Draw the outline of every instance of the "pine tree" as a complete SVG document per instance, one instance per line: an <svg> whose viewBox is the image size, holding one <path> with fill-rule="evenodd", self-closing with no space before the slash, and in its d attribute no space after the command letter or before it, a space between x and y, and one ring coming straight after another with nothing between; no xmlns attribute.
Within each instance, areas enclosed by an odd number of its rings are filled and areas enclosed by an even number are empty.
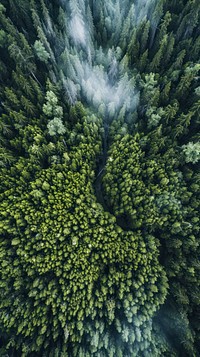
<svg viewBox="0 0 200 357"><path fill-rule="evenodd" d="M47 63L49 58L50 58L50 55L49 54L45 49L42 43L41 42L41 41L36 40L34 44L34 47L36 54L41 61L45 63Z"/></svg>

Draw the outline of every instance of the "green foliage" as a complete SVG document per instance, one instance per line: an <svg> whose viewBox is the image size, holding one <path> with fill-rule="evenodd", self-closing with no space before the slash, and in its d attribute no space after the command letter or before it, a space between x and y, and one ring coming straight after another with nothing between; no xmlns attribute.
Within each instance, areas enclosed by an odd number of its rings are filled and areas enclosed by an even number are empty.
<svg viewBox="0 0 200 357"><path fill-rule="evenodd" d="M200 5L198 0L158 1L145 3L125 1L114 1L83 2L70 1L69 8L64 2L40 0L23 1L3 0L0 5L0 206L0 322L1 356L32 357L108 357L155 357L200 356L200 286L199 195L200 179L198 168L200 154L199 131L200 103L199 70L200 47L199 24ZM77 31L83 41L77 41L77 52L73 47L73 36ZM72 29L70 11L77 16L77 26ZM114 102L106 103L110 96L115 99L120 107L116 115ZM96 110L88 109L90 102L99 102ZM109 77L114 69L114 85ZM121 91L117 93L117 83L121 83ZM91 84L95 89L95 96L91 92ZM87 39L85 47L83 32ZM70 78L78 80L75 85ZM88 85L82 88L84 80ZM100 104L97 97L103 98Z"/></svg>
<svg viewBox="0 0 200 357"><path fill-rule="evenodd" d="M185 158L185 162L188 163L190 162L194 164L198 162L200 159L200 142L192 143L194 142L190 142L186 145L183 145L182 147Z"/></svg>
<svg viewBox="0 0 200 357"><path fill-rule="evenodd" d="M62 107L58 105L58 100L56 96L52 90L48 90L46 96L46 104L43 105L43 110L44 114L51 118L52 117L54 118L48 122L47 126L49 135L54 136L58 134L61 135L65 133L66 129L62 122L63 114L63 109Z"/></svg>
<svg viewBox="0 0 200 357"><path fill-rule="evenodd" d="M61 135L65 133L66 131L66 130L63 124L61 119L56 117L54 119L50 120L48 124L47 125L48 130L49 134L49 135L54 136L58 134Z"/></svg>
<svg viewBox="0 0 200 357"><path fill-rule="evenodd" d="M6 42L6 32L4 30L0 30L0 47L4 47L4 46Z"/></svg>
<svg viewBox="0 0 200 357"><path fill-rule="evenodd" d="M50 57L49 53L45 50L45 48L40 40L36 40L34 44L34 47L36 54L41 61L45 63L47 63L49 58L50 58Z"/></svg>
<svg viewBox="0 0 200 357"><path fill-rule="evenodd" d="M89 346L90 353L108 353L112 339L113 329L118 333L115 326L117 319L123 321L123 328L128 330L122 334L122 351L126 349L126 342L133 343L132 322L144 329L149 325L149 320L158 307L165 299L167 286L166 277L158 261L156 246L144 241L140 233L125 232L116 225L116 219L111 215L103 211L101 206L96 202L91 183L83 173L74 172L60 164L47 170L43 170L30 180L26 189L18 187L18 198L9 194L10 200L4 193L4 203L2 203L1 250L2 263L1 268L1 307L2 311L1 320L7 332L11 330L15 331L15 344L30 353L36 351L48 343L47 351L53 348L51 341L56 341L58 336L64 342L66 335L73 356L73 343L78 342L80 347L85 348L85 340ZM139 354L141 337L136 327L136 342L133 347ZM102 332L94 328L94 323L104 324ZM142 338L148 346L151 341L150 335ZM109 343L105 342L103 337L106 331L109 337ZM38 337L35 341L33 337L36 333ZM24 300L24 296L28 296L28 300ZM15 268L12 272L13 261ZM52 310L52 317L48 316Z"/></svg>
<svg viewBox="0 0 200 357"><path fill-rule="evenodd" d="M174 172L173 167L166 161L158 155L151 160L147 160L144 153L141 148L138 134L133 138L127 134L120 142L114 143L110 150L110 158L107 164L105 176L103 178L103 183L107 202L111 205L112 210L117 217L125 219L129 227L134 228L147 228L153 231L158 228L166 227L174 222L177 218L181 219L181 193L180 180L178 172ZM180 191L177 190L180 186ZM170 214L173 210L173 215Z"/></svg>
<svg viewBox="0 0 200 357"><path fill-rule="evenodd" d="M58 100L55 94L50 90L51 91L47 91L46 96L46 104L43 105L43 110L44 114L45 114L49 117L57 116L58 118L62 118L63 114L63 112L62 107L57 105L58 104Z"/></svg>

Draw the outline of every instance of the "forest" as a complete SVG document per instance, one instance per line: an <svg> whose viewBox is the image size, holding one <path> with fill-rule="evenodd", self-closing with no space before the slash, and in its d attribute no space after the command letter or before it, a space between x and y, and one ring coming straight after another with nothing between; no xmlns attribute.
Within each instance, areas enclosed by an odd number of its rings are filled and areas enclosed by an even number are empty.
<svg viewBox="0 0 200 357"><path fill-rule="evenodd" d="M0 0L0 248L0 357L200 357L200 165L200 0Z"/></svg>

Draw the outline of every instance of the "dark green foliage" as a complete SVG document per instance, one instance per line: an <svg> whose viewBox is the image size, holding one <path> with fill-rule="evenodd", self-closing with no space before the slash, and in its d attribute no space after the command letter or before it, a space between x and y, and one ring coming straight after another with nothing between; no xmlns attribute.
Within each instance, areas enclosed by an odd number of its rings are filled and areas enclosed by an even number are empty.
<svg viewBox="0 0 200 357"><path fill-rule="evenodd" d="M199 164L200 152L199 120L200 116L200 37L199 28L200 4L198 0L141 2L144 8L150 3L147 13L140 18L139 1L131 2L78 1L16 0L1 0L0 6L0 270L0 356L33 357L191 357L200 357L200 242L199 238L200 186ZM80 6L87 2L86 51L84 41L76 38L78 51L73 54L73 36L70 13L77 13L80 27L84 16ZM116 110L114 102L107 100L101 86L105 87L107 98L116 93L121 106ZM117 93L116 81L122 84L122 91ZM91 85L96 81L95 94L91 93ZM95 45L99 49L94 55ZM100 104L97 98L103 98ZM124 92L127 96L123 102Z"/></svg>
<svg viewBox="0 0 200 357"><path fill-rule="evenodd" d="M146 343L147 348L151 343L151 325L149 320L159 305L164 301L167 286L165 275L157 260L156 245L149 239L144 240L141 235L123 231L116 223L115 218L102 210L101 206L96 202L91 184L83 173L69 171L70 160L67 165L58 165L42 171L27 185L27 189L20 193L20 187L16 196L10 193L2 207L4 220L2 229L1 248L2 269L1 292L2 299L1 308L1 319L7 332L13 330L15 345L21 347L23 354L40 351L44 346L48 350L54 349L58 339L67 344L70 354L76 355L76 343L80 349L86 350L85 341L82 345L82 339L87 342L90 354L99 353L109 354L114 336L122 333L124 345L115 346L115 352L119 347L123 354L126 349L126 342L129 342L131 350L139 353L141 349L140 342ZM83 164L82 171L87 173L88 167ZM149 333L145 338L144 331L149 328ZM104 339L105 332L108 336L107 344ZM138 326L133 330L132 325ZM102 325L102 332L98 331Z"/></svg>
<svg viewBox="0 0 200 357"><path fill-rule="evenodd" d="M173 226L174 222L181 218L182 205L181 200L182 190L180 186L180 172L176 171L176 165L172 162L170 163L167 156L154 155L154 158L146 157L145 152L141 149L140 138L137 133L134 137L127 135L119 142L113 144L110 149L108 161L106 168L106 172L103 179L103 183L105 191L105 196L112 209L114 215L118 217L123 216L126 220L129 228L134 229L138 228L153 231L160 229L169 225Z"/></svg>

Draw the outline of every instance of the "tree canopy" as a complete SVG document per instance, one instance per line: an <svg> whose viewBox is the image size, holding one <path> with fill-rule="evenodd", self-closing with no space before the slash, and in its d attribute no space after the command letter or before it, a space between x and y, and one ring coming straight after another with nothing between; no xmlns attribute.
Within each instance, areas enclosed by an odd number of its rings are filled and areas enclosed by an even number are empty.
<svg viewBox="0 0 200 357"><path fill-rule="evenodd" d="M200 356L200 269L199 206L200 178L199 171L200 149L199 122L200 116L200 35L199 28L200 4L198 0L160 1L94 1L0 0L0 7L0 262L0 356L5 357L112 357Z"/></svg>

